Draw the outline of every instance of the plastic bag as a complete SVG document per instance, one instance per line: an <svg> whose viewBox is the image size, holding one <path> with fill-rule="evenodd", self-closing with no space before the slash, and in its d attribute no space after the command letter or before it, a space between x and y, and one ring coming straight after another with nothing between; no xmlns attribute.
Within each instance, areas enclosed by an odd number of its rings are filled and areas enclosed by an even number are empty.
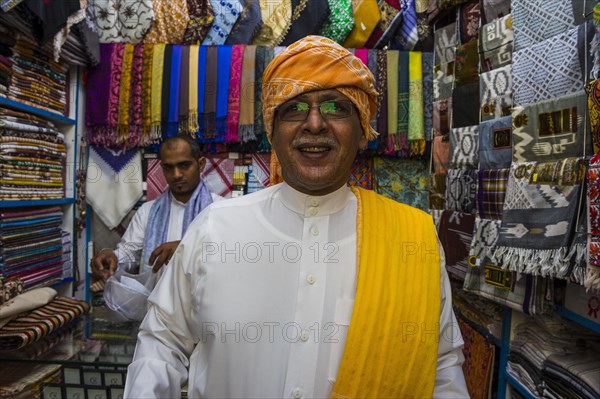
<svg viewBox="0 0 600 399"><path fill-rule="evenodd" d="M139 274L131 274L121 270L117 270L106 282L104 290L104 299L107 306L112 310L130 320L141 321L145 316L147 309L147 300L156 283L158 277L158 273L153 273L150 269Z"/></svg>

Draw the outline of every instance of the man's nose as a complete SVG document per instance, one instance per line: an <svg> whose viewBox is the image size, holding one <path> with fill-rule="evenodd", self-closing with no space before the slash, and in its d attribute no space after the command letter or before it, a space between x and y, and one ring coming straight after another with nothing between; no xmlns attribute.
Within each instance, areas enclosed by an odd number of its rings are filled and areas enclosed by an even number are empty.
<svg viewBox="0 0 600 399"><path fill-rule="evenodd" d="M320 111L320 108L317 106L315 106L310 109L305 122L305 130L306 130L313 134L320 134L325 130L326 126L326 122Z"/></svg>
<svg viewBox="0 0 600 399"><path fill-rule="evenodd" d="M182 177L183 175L183 174L180 168L176 167L173 170L173 177L177 179Z"/></svg>

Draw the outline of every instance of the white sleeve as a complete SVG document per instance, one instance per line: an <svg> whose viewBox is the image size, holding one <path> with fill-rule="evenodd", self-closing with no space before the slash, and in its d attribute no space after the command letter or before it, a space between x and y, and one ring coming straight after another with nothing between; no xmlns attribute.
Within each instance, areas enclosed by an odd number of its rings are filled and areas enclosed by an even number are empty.
<svg viewBox="0 0 600 399"><path fill-rule="evenodd" d="M438 242L440 256L441 278L441 300L440 323L440 338L438 348L438 357L434 393L434 398L469 398L469 396L462 368L464 357L462 350L464 344L460 330L452 307L451 288L445 265L445 257L442 245Z"/></svg>
<svg viewBox="0 0 600 399"><path fill-rule="evenodd" d="M135 351L133 361L128 368L124 398L181 398L181 386L187 382L188 376L189 358L199 340L195 327L196 321L193 317L193 289L198 261L201 257L199 245L194 245L201 240L199 230L192 227L199 224L196 218L175 252L171 264L167 267L148 300L150 308L140 326L137 345Z"/></svg>
<svg viewBox="0 0 600 399"><path fill-rule="evenodd" d="M129 263L139 265L141 258L144 241L144 237L146 226L148 222L150 210L154 201L149 201L151 202L144 203L135 213L115 251L119 264L127 264Z"/></svg>

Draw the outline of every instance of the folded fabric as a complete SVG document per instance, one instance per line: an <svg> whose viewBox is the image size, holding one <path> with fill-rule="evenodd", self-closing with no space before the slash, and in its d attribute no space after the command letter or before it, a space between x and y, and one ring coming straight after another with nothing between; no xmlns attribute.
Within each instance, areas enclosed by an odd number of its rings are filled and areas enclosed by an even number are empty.
<svg viewBox="0 0 600 399"><path fill-rule="evenodd" d="M471 83L456 87L452 91L452 127L457 128L477 125L479 122L479 111L480 107L479 98L479 81Z"/></svg>
<svg viewBox="0 0 600 399"><path fill-rule="evenodd" d="M472 398L482 398L489 397L491 392L494 372L494 367L495 347L493 343L489 342L488 338L480 333L468 323L459 318L457 318L463 340L465 344L463 351L465 357L465 361L462 366L469 394Z"/></svg>
<svg viewBox="0 0 600 399"><path fill-rule="evenodd" d="M455 60L455 49L458 44L458 40L457 27L456 23L453 23L436 29L434 33L434 48L436 63L438 65L446 64Z"/></svg>
<svg viewBox="0 0 600 399"><path fill-rule="evenodd" d="M230 197L233 188L234 159L211 157L206 157L207 162L205 167L201 174L201 178L211 192L219 195L223 197Z"/></svg>
<svg viewBox="0 0 600 399"><path fill-rule="evenodd" d="M512 7L513 23L515 34L515 51L533 46L537 43L561 34L584 22L587 15L592 12L595 4L593 1L588 2L577 0L512 0ZM552 13L547 11L552 9Z"/></svg>
<svg viewBox="0 0 600 399"><path fill-rule="evenodd" d="M465 213L474 213L476 208L477 171L473 169L468 169L464 170L460 169L449 169L446 176L446 191L445 195L446 209L452 210Z"/></svg>
<svg viewBox="0 0 600 399"><path fill-rule="evenodd" d="M121 0L94 0L90 6L100 43L114 43L118 42L129 43L139 43L144 37L154 22L154 12L151 0L145 0L133 2L127 2L125 9L120 7L125 6Z"/></svg>
<svg viewBox="0 0 600 399"><path fill-rule="evenodd" d="M433 135L436 136L440 135L443 136L447 136L450 132L450 128L452 112L452 98L442 99L443 100L434 101L432 105L433 111L432 120L433 118Z"/></svg>
<svg viewBox="0 0 600 399"><path fill-rule="evenodd" d="M442 64L438 64L434 66L433 88L433 97L435 101L452 98L453 96L454 74L453 65L453 61L446 63Z"/></svg>
<svg viewBox="0 0 600 399"><path fill-rule="evenodd" d="M483 11L482 15L482 20L484 24L505 16L511 12L511 0L482 0Z"/></svg>
<svg viewBox="0 0 600 399"><path fill-rule="evenodd" d="M588 49L593 33L594 26L591 22L573 28L566 32L514 52L512 69L513 73L513 101L516 106L520 106L560 97L583 90L589 78L589 72L585 66L592 64Z"/></svg>
<svg viewBox="0 0 600 399"><path fill-rule="evenodd" d="M16 350L28 344L35 342L48 335L56 331L81 315L89 312L89 306L86 302L61 296L56 296L53 300L46 304L20 316L12 320L3 327L0 331L0 350Z"/></svg>
<svg viewBox="0 0 600 399"><path fill-rule="evenodd" d="M480 115L482 121L503 117L511 114L511 110L513 102L512 97L512 67L509 65L479 74L480 88L480 98L481 110Z"/></svg>
<svg viewBox="0 0 600 399"><path fill-rule="evenodd" d="M352 30L354 26L354 18L351 0L330 0L328 1L330 12L325 22L321 28L318 34L342 44L348 35Z"/></svg>
<svg viewBox="0 0 600 399"><path fill-rule="evenodd" d="M91 146L89 152L86 187L86 199L105 224L111 229L116 227L143 195L141 173L141 155L137 149L126 151L113 151ZM105 201L106 192L113 193L119 201Z"/></svg>
<svg viewBox="0 0 600 399"><path fill-rule="evenodd" d="M186 0L152 0L152 5L154 12L154 22L149 31L144 38L144 43L161 43L165 44L174 43L182 43L186 28L190 19L190 16Z"/></svg>
<svg viewBox="0 0 600 399"><path fill-rule="evenodd" d="M455 87L456 87L471 83L477 82L479 79L478 69L479 63L477 40L476 38L466 43L456 46L454 69Z"/></svg>
<svg viewBox="0 0 600 399"><path fill-rule="evenodd" d="M492 21L484 25L480 29L479 40L480 66L481 72L490 71L506 65L510 65L512 61L514 35L512 25L512 16L509 14L501 18Z"/></svg>
<svg viewBox="0 0 600 399"><path fill-rule="evenodd" d="M479 126L479 164L482 169L491 169L506 168L510 167L512 160L512 118L510 115L502 118L482 121Z"/></svg>
<svg viewBox="0 0 600 399"><path fill-rule="evenodd" d="M263 46L277 46L283 39L291 24L292 12L292 5L291 0L259 0L261 17L263 24L259 29L258 33L254 36L252 44Z"/></svg>
<svg viewBox="0 0 600 399"><path fill-rule="evenodd" d="M446 269L451 277L458 280L463 281L465 277L468 267L468 258L470 245L472 240L475 216L471 214L446 210L442 214L438 232L441 244L444 250L446 265Z"/></svg>
<svg viewBox="0 0 600 399"><path fill-rule="evenodd" d="M49 287L44 287L25 292L17 296L0 306L0 328L10 321L12 319L22 313L31 311L50 302L57 294L56 290Z"/></svg>
<svg viewBox="0 0 600 399"><path fill-rule="evenodd" d="M502 219L502 227L493 259L506 269L536 275L564 278L569 270L570 260L573 254L569 253L575 227L585 169L585 163L576 158L568 158L557 161L516 163L512 164L507 187Z"/></svg>
<svg viewBox="0 0 600 399"><path fill-rule="evenodd" d="M214 11L214 19L202 43L204 45L223 45L236 22L240 16L243 10L243 6L240 0L211 0L211 4Z"/></svg>
<svg viewBox="0 0 600 399"><path fill-rule="evenodd" d="M460 43L464 44L474 39L477 40L481 17L481 6L480 2L468 2L461 5L458 14L458 27Z"/></svg>
<svg viewBox="0 0 600 399"><path fill-rule="evenodd" d="M503 210L509 173L510 168L503 169L479 170L478 175L477 204L477 208L479 217L487 219L501 219Z"/></svg>
<svg viewBox="0 0 600 399"><path fill-rule="evenodd" d="M382 18L377 2L369 0L359 0L352 2L355 23L353 28L344 41L343 46L347 48L360 48L365 47L366 42L370 37Z"/></svg>
<svg viewBox="0 0 600 399"><path fill-rule="evenodd" d="M594 154L600 152L600 79L596 79L588 83L586 92L588 96L588 110L590 121L591 134L594 148L593 150Z"/></svg>
<svg viewBox="0 0 600 399"><path fill-rule="evenodd" d="M327 0L312 0L308 1L300 0L292 0L292 15L291 24L287 33L281 43L283 46L287 46L304 37L319 31L324 23L327 19L330 13L329 4Z"/></svg>
<svg viewBox="0 0 600 399"><path fill-rule="evenodd" d="M584 156L584 147L587 153L591 153L592 149L591 144L586 143L586 126L584 122L587 120L587 97L584 90L558 98L524 106L515 106L512 111L513 135L513 162L554 160L567 157Z"/></svg>
<svg viewBox="0 0 600 399"><path fill-rule="evenodd" d="M479 125L451 129L450 136L450 167L457 169L465 169L470 168L474 169L478 167L479 159Z"/></svg>

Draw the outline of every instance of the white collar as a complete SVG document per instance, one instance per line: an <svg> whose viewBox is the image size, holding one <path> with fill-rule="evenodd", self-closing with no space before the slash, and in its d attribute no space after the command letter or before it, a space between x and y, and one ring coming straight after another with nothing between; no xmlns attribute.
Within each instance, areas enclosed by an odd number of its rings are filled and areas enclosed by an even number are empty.
<svg viewBox="0 0 600 399"><path fill-rule="evenodd" d="M310 217L328 215L335 213L345 208L348 202L353 196L350 188L345 185L333 192L322 196L311 196L298 191L284 182L280 190L281 199L284 205L292 211L306 217Z"/></svg>

